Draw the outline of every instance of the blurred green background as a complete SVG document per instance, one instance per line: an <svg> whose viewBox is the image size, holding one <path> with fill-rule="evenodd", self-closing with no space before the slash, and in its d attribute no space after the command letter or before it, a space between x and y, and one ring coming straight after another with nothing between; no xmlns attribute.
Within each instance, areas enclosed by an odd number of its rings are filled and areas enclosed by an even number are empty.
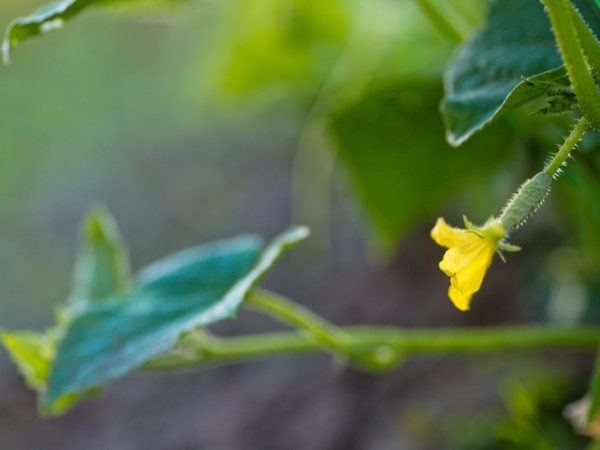
<svg viewBox="0 0 600 450"><path fill-rule="evenodd" d="M528 250L494 266L471 314L458 314L446 298L446 281L436 266L441 253L428 238L428 227L443 213L456 225L465 211L476 222L484 222L561 138L565 120L513 115L458 150L447 146L438 109L443 68L453 53L453 43L433 27L413 1L289 0L201 0L170 6L152 4L88 11L65 28L15 50L11 66L0 69L0 319L4 328L40 328L51 322L53 307L67 296L80 221L90 205L101 201L114 213L129 244L136 268L179 248L252 230L269 237L293 222L307 223L316 231L311 245L277 269L266 284L341 323L379 323L410 326L441 326L534 321L574 322L599 317L592 299L597 295L598 220L595 136L583 144L582 172L569 171L544 211L515 239ZM316 449L572 449L585 447L561 417L562 406L583 393L591 355L554 351L548 355L418 359L381 378L327 366L326 356L295 357L192 374L132 377L111 387L102 399L82 405L64 418L43 422L36 417L34 395L28 392L3 353L0 357L0 448L12 449ZM276 326L247 312L238 321L218 326L223 333L258 331ZM487 2L456 0L470 31L481 23ZM0 3L0 24L30 12L41 3L29 1Z"/></svg>

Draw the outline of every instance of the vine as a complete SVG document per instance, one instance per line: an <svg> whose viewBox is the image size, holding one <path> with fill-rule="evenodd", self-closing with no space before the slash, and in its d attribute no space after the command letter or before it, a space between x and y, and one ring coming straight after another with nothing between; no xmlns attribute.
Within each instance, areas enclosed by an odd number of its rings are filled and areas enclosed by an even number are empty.
<svg viewBox="0 0 600 450"><path fill-rule="evenodd" d="M127 247L108 209L94 207L83 223L81 249L74 270L74 281L68 301L58 309L56 324L44 332L2 332L2 341L30 386L39 393L41 414L62 415L81 400L96 395L106 384L137 369L151 371L197 368L273 356L322 351L365 371L386 372L402 364L405 359L416 355L489 353L564 348L594 349L600 341L599 325L531 325L461 328L411 328L376 326L337 326L284 296L259 288L260 283L281 257L309 236L307 227L292 227L265 244L260 236L246 235L174 253L132 275ZM461 47L445 72L445 95L441 106L449 145L461 145L510 111L526 104L546 103L538 114L564 114L576 122L552 158L533 176L522 183L503 208L479 226L464 216L464 228L451 227L440 216L431 231L432 240L446 249L439 267L449 279L448 297L459 310L468 311L496 255L505 262L505 254L522 250L508 240L540 207L588 129L600 130L600 95L596 81L600 74L600 15L589 13L589 4L560 0L521 3L517 0L494 0L485 27L475 35L457 9L429 0L415 0L420 12L451 42ZM301 184L316 177L305 154L317 140L323 147L344 146L344 139L332 139L336 127L329 127L335 109L344 109L370 88L393 40L389 36L366 51L361 37L369 35L373 15L362 17L360 32L344 43L337 63L317 97L301 135L295 179L295 203L301 203ZM6 62L13 50L26 40L61 27L97 2L90 0L65 0L10 23L2 48ZM289 331L220 338L206 329L213 324L233 317L243 308L257 311L293 329ZM600 420L600 364L597 363L582 431L600 439L600 431L593 431L593 423ZM378 173L359 178L364 198L389 195L388 185L381 187ZM367 169L370 153L353 158L356 149L347 145L345 157L353 175ZM415 216L435 216L444 194L417 205ZM333 157L329 154L321 171L324 185L332 178ZM379 110L366 108L375 125L383 120ZM426 101L411 87L416 110ZM365 70L350 83L345 72L359 71L362 63ZM407 119L406 137L421 124ZM449 170L436 178L463 177ZM422 155L416 151L411 161L416 165ZM362 51L369 56L361 60L353 55ZM329 209L329 197L323 199L323 210ZM418 183L420 175L404 173ZM388 98L382 111L391 111ZM396 23L396 16L389 16L389 23ZM475 173L480 168L470 160ZM373 201L377 208L385 202Z"/></svg>

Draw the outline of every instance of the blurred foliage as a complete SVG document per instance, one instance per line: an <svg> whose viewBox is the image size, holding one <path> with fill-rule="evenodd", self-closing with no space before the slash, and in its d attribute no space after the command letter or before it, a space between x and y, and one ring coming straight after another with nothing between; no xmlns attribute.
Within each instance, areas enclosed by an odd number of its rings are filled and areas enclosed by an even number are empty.
<svg viewBox="0 0 600 450"><path fill-rule="evenodd" d="M515 142L511 132L504 126L497 127L457 151L452 149L446 142L443 135L443 124L436 108L442 95L442 90L438 81L414 80L381 87L375 86L368 89L360 99L337 112L332 121L332 129L338 141L338 149L344 162L350 173L365 208L376 225L377 236L382 237L387 245L392 245L415 225L438 214L446 202L465 191L477 191L507 161L514 156Z"/></svg>
<svg viewBox="0 0 600 450"><path fill-rule="evenodd" d="M586 270L593 280L600 263L600 236L598 232L600 225L600 204L597 199L600 194L600 174L595 157L585 154L578 157L576 163L572 169L566 170L561 179L562 183L557 189L557 196L561 199L556 203L562 211L568 226L571 231L573 241L577 244L581 256L586 262Z"/></svg>
<svg viewBox="0 0 600 450"><path fill-rule="evenodd" d="M384 0L376 0L367 3L348 0L337 0L330 2L283 0L276 3L265 1L249 3L242 0L221 3L218 14L222 19L220 28L211 41L212 51L207 56L207 78L203 90L206 96L214 99L216 105L232 104L238 107L267 102L272 106L274 98L279 109L283 105L297 104L303 109L310 109L323 102L328 104L325 114L343 98L360 94L363 84L374 78L383 79L412 76L439 76L453 46L431 26L413 2L394 4Z"/></svg>
<svg viewBox="0 0 600 450"><path fill-rule="evenodd" d="M221 59L220 74L213 79L218 83L217 89L226 95L234 97L264 95L266 91L283 87L293 91L307 92L316 87L331 68L331 61L335 59L348 36L350 23L350 8L348 2L337 0L322 2L315 0L289 0L274 2L267 0L248 1L236 0L224 3L222 13L226 18L212 57Z"/></svg>
<svg viewBox="0 0 600 450"><path fill-rule="evenodd" d="M271 244L264 249L261 238L248 235L188 249L162 259L145 268L135 277L132 289L120 296L117 292L105 299L90 297L67 325L64 337L59 344L48 382L48 389L42 400L42 411L51 414L55 413L55 407L66 397L80 394L123 376L156 357L174 348L181 334L234 317L241 306L247 293L258 283L284 253L306 238L309 232L304 228L298 226L274 238Z"/></svg>
<svg viewBox="0 0 600 450"><path fill-rule="evenodd" d="M504 406L503 413L487 412L471 416L453 417L444 426L442 432L447 438L446 444L448 448L464 450L490 450L494 449L513 450L571 450L587 448L587 439L574 435L570 425L563 416L563 410L566 403L573 400L572 380L551 369L547 368L538 370L533 373L509 375L502 385L501 394Z"/></svg>
<svg viewBox="0 0 600 450"><path fill-rule="evenodd" d="M58 345L64 336L64 324L59 324L43 333L27 332L3 332L1 337L3 344L25 379L28 386L40 394L40 401L46 394L52 368ZM47 413L57 415L65 413L77 403L86 398L97 396L100 392L96 387L78 392L70 392L59 399L50 407L46 409Z"/></svg>
<svg viewBox="0 0 600 450"><path fill-rule="evenodd" d="M187 3L189 0L60 0L41 7L28 16L18 18L12 21L5 31L5 36L1 49L4 63L9 64L12 50L27 40L40 35L62 28L65 24L90 6L142 6L147 8L151 6L163 6L168 5L172 6L178 3Z"/></svg>
<svg viewBox="0 0 600 450"><path fill-rule="evenodd" d="M98 392L98 387L127 373L173 348L181 334L235 316L247 293L272 267L283 253L307 237L308 231L301 227L293 228L277 237L265 249L260 238L250 235L188 249L162 259L142 270L134 279L130 289L128 266L124 263L126 253L114 220L106 211L96 208L84 221L82 251L75 268L75 275L71 304L60 316L57 326L43 334L24 332L3 332L2 339L11 356L31 386L41 394L41 412L46 415L61 415L79 401Z"/></svg>
<svg viewBox="0 0 600 450"><path fill-rule="evenodd" d="M202 2L176 30L163 25L109 23L103 14L85 16L67 32L23 49L18 64L0 73L0 96L7 112L2 116L0 183L5 221L0 225L0 261L10 282L0 287L3 298L27 298L25 303L48 309L45 285L51 286L49 297L59 298L67 286L56 281L67 267L69 233L62 224L36 223L36 219L61 205L74 217L99 191L97 185L117 183L112 198L118 202L126 188L144 189L143 161L152 153L173 154L199 137L217 138L231 127L268 130L259 140L264 147L283 129L287 146L310 119L327 125L335 146L318 151L335 151L360 204L372 223L378 243L391 249L408 233L460 199L482 198L490 214L497 205L488 189L491 184L501 184L507 164L532 157L531 139L547 130L525 129L531 123L511 115L456 151L446 143L438 105L444 94L440 81L454 44L434 28L414 2L332 0L327 2L292 0ZM446 77L446 98L443 108L455 144L515 107L544 95L550 98L537 112L562 112L573 109L572 97L548 26L539 3L495 0L496 13L451 62ZM575 440L557 416L566 399L556 379L539 379L532 386L516 383L506 390L507 418L477 426L477 437L459 436L464 449L500 448L521 449L571 448ZM558 189L557 211L566 227L557 231L568 245L577 245L586 261L577 276L591 284L598 276L600 210L596 199L600 193L597 147L594 143L565 171ZM48 358L56 351L51 334L5 334L4 341L32 386L44 394L48 380ZM96 347L93 323L107 326L117 309L129 320L136 308L116 301L83 315L65 341L66 367L78 358L73 349L83 342ZM52 26L48 22L71 18L91 2L66 1L8 30L8 49ZM95 386L129 370L141 361L123 363L118 347L104 372L96 370L94 357L80 365L97 374L74 386L59 380L57 399L65 392ZM183 201L175 194L162 201L136 194L123 200L123 209L153 200L136 234L140 246L156 243L155 211ZM480 27L488 1L458 0L452 3L470 29ZM235 180L222 181L212 168L199 167L186 181L188 187L213 176L221 190L243 193L246 187ZM208 202L197 215L187 212L183 216L222 231L221 216L209 216L210 206L222 208L222 202L207 195ZM183 328L177 326L144 342L145 360L162 350ZM591 1L576 3L596 32L600 22ZM116 273L113 266L108 271L84 270L79 279L111 280ZM26 269L37 271L36 258L42 259L37 286L21 278ZM13 17L21 5L0 5L1 18ZM38 236L51 231L59 238L28 241L28 232ZM238 109L252 112L240 126ZM30 249L16 249L15 241L27 241ZM125 265L123 255L103 259ZM118 345L109 340L101 345L112 350ZM226 215L231 224L243 213ZM74 10L61 9L61 5L78 5ZM252 108L258 104L266 109L258 113ZM102 251L116 248L103 244Z"/></svg>

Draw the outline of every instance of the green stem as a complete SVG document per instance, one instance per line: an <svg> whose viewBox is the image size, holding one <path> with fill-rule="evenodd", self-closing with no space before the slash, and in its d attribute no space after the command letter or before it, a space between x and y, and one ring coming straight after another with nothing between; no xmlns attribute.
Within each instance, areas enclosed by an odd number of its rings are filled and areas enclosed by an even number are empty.
<svg viewBox="0 0 600 450"><path fill-rule="evenodd" d="M442 12L439 7L432 2L432 0L417 0L417 4L430 21L445 35L457 44L465 40L467 34L466 25L458 16L447 11L446 12Z"/></svg>
<svg viewBox="0 0 600 450"><path fill-rule="evenodd" d="M391 327L350 327L342 328L344 346L355 352L373 351L383 346L391 348L398 354L406 356L425 354L476 354L545 349L568 348L594 350L600 341L600 327L593 326L572 328L568 327L534 325L528 326L483 327L456 329L407 329ZM154 370L194 368L263 358L281 355L315 352L323 349L321 343L302 332L277 332L230 338L212 338L208 352L199 351L194 353L169 353L150 362L144 368ZM396 358L395 365L399 364L401 360Z"/></svg>
<svg viewBox="0 0 600 450"><path fill-rule="evenodd" d="M579 121L565 140L551 161L544 167L544 172L551 177L554 176L569 156L572 151L583 136L586 130L589 128L590 124L586 117L581 117Z"/></svg>
<svg viewBox="0 0 600 450"><path fill-rule="evenodd" d="M570 80L573 87L583 114L591 123L594 128L600 129L600 96L597 91L593 78L588 68L579 40L571 3L567 0L542 0L547 9L558 46Z"/></svg>
<svg viewBox="0 0 600 450"><path fill-rule="evenodd" d="M319 316L286 298L270 292L262 290L255 290L250 293L246 301L246 304L284 323L305 331L310 336L321 346L343 354L346 353L346 347L342 339L348 339L344 332L340 330L334 325L326 321Z"/></svg>
<svg viewBox="0 0 600 450"><path fill-rule="evenodd" d="M381 368L390 363L393 356L392 352L386 352L383 348L371 349L367 352L361 351L348 347L347 343L350 338L345 331L323 319L309 310L282 296L263 290L253 290L246 300L246 304L282 322L305 332L320 347L328 349L341 356L350 358L360 364L375 368Z"/></svg>

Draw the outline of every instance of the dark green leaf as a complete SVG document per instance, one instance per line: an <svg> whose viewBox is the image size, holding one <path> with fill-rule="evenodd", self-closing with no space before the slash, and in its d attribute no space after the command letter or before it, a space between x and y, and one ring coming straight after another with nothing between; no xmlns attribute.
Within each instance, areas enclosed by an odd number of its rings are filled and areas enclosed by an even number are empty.
<svg viewBox="0 0 600 450"><path fill-rule="evenodd" d="M553 85L558 88L568 84L550 26L549 22L540 1L506 0L495 0L491 6L486 27L460 49L445 73L446 96L442 103L442 110L446 124L448 141L453 145L460 145L472 135L494 121L503 113L535 99L552 93ZM593 31L600 32L600 14L593 0L579 0L574 2ZM529 82L522 77L530 78Z"/></svg>
<svg viewBox="0 0 600 450"><path fill-rule="evenodd" d="M372 89L364 94L362 98L337 113L332 122L331 127L339 152L362 202L384 244L395 244L404 233L421 221L438 212L448 199L486 177L511 156L514 145L509 133L504 129L495 129L487 136L480 137L460 151L453 150L445 141L443 125L436 108L442 93L442 87L436 82L421 81L391 85Z"/></svg>
<svg viewBox="0 0 600 450"><path fill-rule="evenodd" d="M572 4L573 4L580 15L586 23L589 29L593 32L597 39L600 39L600 7L597 0L571 0Z"/></svg>
<svg viewBox="0 0 600 450"><path fill-rule="evenodd" d="M82 248L75 265L73 289L71 294L70 303L75 306L90 300L97 300L126 293L129 287L130 270L129 257L121 238L116 221L105 208L95 207L89 214L85 220L82 229Z"/></svg>
<svg viewBox="0 0 600 450"><path fill-rule="evenodd" d="M295 228L278 237L258 258L262 245L258 238L250 236L212 244L179 253L156 263L141 272L133 291L126 299L116 298L101 302L90 303L72 322L54 360L48 392L43 402L44 406L50 408L64 396L89 389L124 375L149 360L167 351L175 345L180 334L195 327L208 325L235 315L248 291L265 274L284 251L306 237L308 233L305 228Z"/></svg>

